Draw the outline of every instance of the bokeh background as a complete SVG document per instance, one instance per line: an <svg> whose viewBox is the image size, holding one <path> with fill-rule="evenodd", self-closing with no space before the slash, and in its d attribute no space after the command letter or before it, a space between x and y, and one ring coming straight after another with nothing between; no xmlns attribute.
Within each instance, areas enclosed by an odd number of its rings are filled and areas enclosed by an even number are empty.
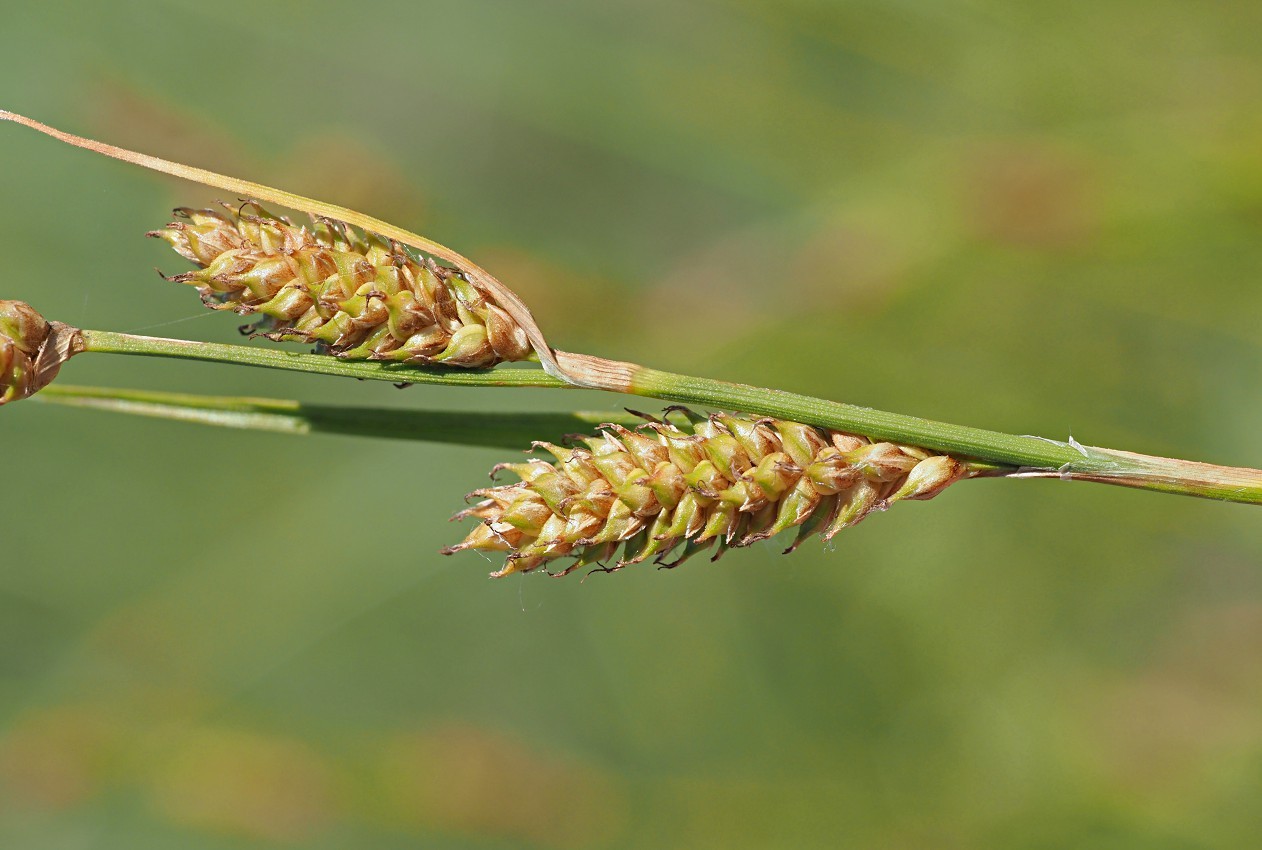
<svg viewBox="0 0 1262 850"><path fill-rule="evenodd" d="M0 846L19 848L262 848L1249 847L1262 830L1262 528L1256 508L1059 482L976 482L898 509L785 559L769 544L667 573L641 568L561 582L531 575L488 583L489 562L435 553L462 533L445 521L503 452L344 438L239 433L26 403L0 411ZM427 234L477 259L525 296L556 345L983 427L1238 465L1261 465L1262 7L1259 3L741 0L465 0L446 2L78 2L6 3L0 28L0 105L77 132L353 206ZM154 276L184 265L142 232L215 193L89 155L9 125L0 126L2 294L84 327L237 342L233 317L202 312L192 292ZM485 410L609 408L621 399L540 391L410 388L210 365L82 356L62 372L66 382L296 398L314 402Z"/></svg>

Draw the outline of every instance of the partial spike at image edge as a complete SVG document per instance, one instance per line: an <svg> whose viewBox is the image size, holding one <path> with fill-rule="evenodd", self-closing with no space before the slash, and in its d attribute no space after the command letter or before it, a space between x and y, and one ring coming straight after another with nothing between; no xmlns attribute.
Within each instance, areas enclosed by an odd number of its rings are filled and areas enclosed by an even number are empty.
<svg viewBox="0 0 1262 850"><path fill-rule="evenodd" d="M81 331L59 322L50 322L26 302L14 300L0 300L0 405L25 399L40 391L54 380L64 362L83 350Z"/></svg>

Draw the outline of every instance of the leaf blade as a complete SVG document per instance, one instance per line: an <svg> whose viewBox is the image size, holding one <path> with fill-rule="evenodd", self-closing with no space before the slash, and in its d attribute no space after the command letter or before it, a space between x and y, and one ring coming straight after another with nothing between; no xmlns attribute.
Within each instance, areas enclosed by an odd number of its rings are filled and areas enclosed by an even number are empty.
<svg viewBox="0 0 1262 850"><path fill-rule="evenodd" d="M295 400L252 397L216 396L155 391L53 384L32 398L46 403L229 428L306 436L318 433L506 449L525 449L535 440L560 441L566 434L590 431L593 426L607 421L633 427L645 420L625 412L576 411L567 413L456 411L442 411L305 404Z"/></svg>

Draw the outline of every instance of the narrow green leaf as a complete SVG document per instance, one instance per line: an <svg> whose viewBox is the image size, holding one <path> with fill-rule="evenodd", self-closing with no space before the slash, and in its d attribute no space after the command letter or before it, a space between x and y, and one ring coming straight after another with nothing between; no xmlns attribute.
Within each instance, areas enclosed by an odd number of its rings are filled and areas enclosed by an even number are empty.
<svg viewBox="0 0 1262 850"><path fill-rule="evenodd" d="M230 397L54 384L32 398L49 403L232 428L298 434L324 433L524 450L535 440L560 441L566 434L590 432L598 423L615 422L632 427L645 421L627 412L507 413L476 411L437 411L316 405L290 400L243 397Z"/></svg>

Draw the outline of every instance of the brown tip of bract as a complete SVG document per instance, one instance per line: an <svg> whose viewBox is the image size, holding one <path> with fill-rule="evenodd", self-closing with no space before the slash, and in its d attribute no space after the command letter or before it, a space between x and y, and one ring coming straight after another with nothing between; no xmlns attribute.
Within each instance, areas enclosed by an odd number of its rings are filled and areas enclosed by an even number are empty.
<svg viewBox="0 0 1262 850"><path fill-rule="evenodd" d="M56 377L62 363L79 350L79 331L59 323L50 323L27 303L14 300L0 300L0 405L26 398L42 389Z"/></svg>
<svg viewBox="0 0 1262 850"><path fill-rule="evenodd" d="M520 482L477 491L474 496L489 498L457 516L481 520L463 541L442 551L444 555L469 550L508 553L506 564L492 576L530 571L562 558L573 558L573 564L553 575L564 575L583 565L611 571L650 560L668 569L711 547L715 561L729 548L748 546L796 528L798 533L786 553L817 533L826 539L900 500L931 498L972 471L964 461L919 449L774 419L750 419L724 413L702 418L686 410L683 424L654 419L635 432L616 425L600 426L599 436L582 438L574 449L535 443L557 459L553 464L539 459L496 467L518 475Z"/></svg>

